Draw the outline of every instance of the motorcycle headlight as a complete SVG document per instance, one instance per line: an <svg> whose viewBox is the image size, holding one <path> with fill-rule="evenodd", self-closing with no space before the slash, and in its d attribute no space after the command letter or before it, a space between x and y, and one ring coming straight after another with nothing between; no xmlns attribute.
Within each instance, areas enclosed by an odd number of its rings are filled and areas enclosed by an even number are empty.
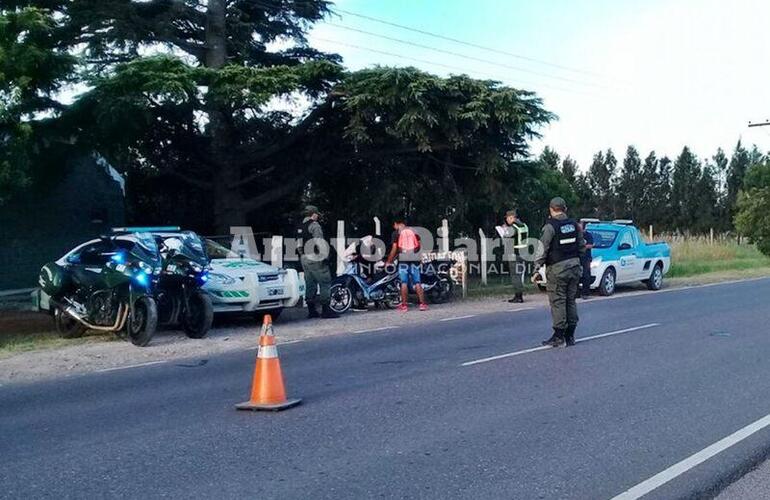
<svg viewBox="0 0 770 500"><path fill-rule="evenodd" d="M148 274L144 271L139 271L134 277L135 281L142 286L147 287L150 283L150 279Z"/></svg>
<svg viewBox="0 0 770 500"><path fill-rule="evenodd" d="M146 263L142 261L138 261L138 268L145 273L149 275L153 274L153 270L152 266L151 266Z"/></svg>
<svg viewBox="0 0 770 500"><path fill-rule="evenodd" d="M236 281L235 279L229 276L223 274L215 273L208 273L208 281L214 284L223 285L230 285L235 283Z"/></svg>
<svg viewBox="0 0 770 500"><path fill-rule="evenodd" d="M200 264L193 262L190 265L192 270L197 273L199 273L203 271L203 267Z"/></svg>

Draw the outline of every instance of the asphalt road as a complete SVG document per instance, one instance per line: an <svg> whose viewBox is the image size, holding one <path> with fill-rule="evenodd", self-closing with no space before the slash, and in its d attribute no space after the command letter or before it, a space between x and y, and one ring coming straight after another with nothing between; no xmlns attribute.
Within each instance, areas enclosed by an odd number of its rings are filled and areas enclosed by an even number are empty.
<svg viewBox="0 0 770 500"><path fill-rule="evenodd" d="M81 376L61 380L0 387L0 498L182 497L341 498L614 498L770 413L770 279L580 303L579 338L643 327L578 343L574 348L530 352L471 365L466 363L535 347L548 333L549 319L543 309L482 315L419 326L329 337L279 347L289 395L303 397L303 405L281 413L235 412L233 405L247 398L255 353L251 351ZM681 470L644 498L687 498L712 495L767 456L770 446L770 429L765 427L699 464Z"/></svg>

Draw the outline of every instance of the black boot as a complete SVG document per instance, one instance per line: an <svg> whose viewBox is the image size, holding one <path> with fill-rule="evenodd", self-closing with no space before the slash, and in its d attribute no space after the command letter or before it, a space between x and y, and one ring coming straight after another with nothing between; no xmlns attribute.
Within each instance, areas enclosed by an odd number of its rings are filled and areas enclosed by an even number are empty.
<svg viewBox="0 0 770 500"><path fill-rule="evenodd" d="M338 314L332 310L328 304L324 304L326 305L322 305L322 307L321 318L328 319L340 318Z"/></svg>
<svg viewBox="0 0 770 500"><path fill-rule="evenodd" d="M524 302L523 295L522 293L516 293L514 297L507 302L512 303L522 303Z"/></svg>
<svg viewBox="0 0 770 500"><path fill-rule="evenodd" d="M308 312L308 316L307 316L309 319L318 318L320 317L319 313L316 307L315 303L308 302L307 304Z"/></svg>
<svg viewBox="0 0 770 500"><path fill-rule="evenodd" d="M566 329L565 334L565 338L566 346L573 346L576 344L574 335L576 329L576 325L571 325Z"/></svg>
<svg viewBox="0 0 770 500"><path fill-rule="evenodd" d="M564 330L554 328L554 332L552 336L548 339L542 342L543 346L559 347L565 344L564 334Z"/></svg>

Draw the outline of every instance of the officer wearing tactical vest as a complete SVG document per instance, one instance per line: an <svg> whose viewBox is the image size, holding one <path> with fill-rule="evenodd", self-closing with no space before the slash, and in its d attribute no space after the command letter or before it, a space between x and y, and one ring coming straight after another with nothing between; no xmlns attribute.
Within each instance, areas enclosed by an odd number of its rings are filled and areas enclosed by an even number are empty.
<svg viewBox="0 0 770 500"><path fill-rule="evenodd" d="M511 275L514 294L514 297L507 302L514 303L524 303L523 295L524 289L523 282L526 269L526 265L517 247L509 257L508 266ZM522 239L521 232L527 227L518 217L516 209L506 211L503 228L504 232L501 236L504 238L512 238L514 245L519 245Z"/></svg>
<svg viewBox="0 0 770 500"><path fill-rule="evenodd" d="M318 207L310 205L304 209L304 218L302 224L297 231L301 264L305 274L306 292L305 296L308 309L308 318L318 318L319 314L316 303L320 301L322 310L320 316L322 318L335 318L339 316L329 307L330 299L331 274L328 263L328 255L320 255L308 252L309 248L328 253L328 244L324 238L323 231L319 222L320 214Z"/></svg>
<svg viewBox="0 0 770 500"><path fill-rule="evenodd" d="M535 263L538 268L547 265L546 271L547 289L553 322L553 335L542 344L557 347L565 344L571 346L575 344L575 332L579 318L576 303L582 271L580 259L585 252L585 243L581 229L577 222L566 215L567 208L564 199L557 197L551 200L549 206L550 217L543 228L540 240L542 245L536 256Z"/></svg>

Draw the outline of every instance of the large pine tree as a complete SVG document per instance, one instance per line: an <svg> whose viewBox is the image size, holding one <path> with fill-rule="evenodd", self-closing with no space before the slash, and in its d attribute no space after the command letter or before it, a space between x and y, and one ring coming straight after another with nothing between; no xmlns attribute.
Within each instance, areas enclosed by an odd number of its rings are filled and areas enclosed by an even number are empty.
<svg viewBox="0 0 770 500"><path fill-rule="evenodd" d="M397 165L403 155L413 155L401 165L430 164L434 171L461 161L460 167L488 174L504 170L526 153L527 140L536 134L536 127L552 118L535 94L465 77L444 79L413 69L378 68L350 73L343 69L337 56L321 53L309 47L304 36L310 26L331 12L331 2L320 0L9 0L0 5L0 16L5 20L27 6L45 9L51 22L51 42L61 53L78 56L78 82L89 87L71 106L62 106L58 127L62 138L75 139L81 147L98 150L126 174L134 208L183 215L200 219L198 226L226 232L229 226L259 221L264 228L274 217L265 209L292 210L319 184L313 180L335 178L335 168L351 169L354 164L382 165L389 159ZM55 88L43 88L40 96L55 100ZM408 195L397 189L400 200Z"/></svg>

